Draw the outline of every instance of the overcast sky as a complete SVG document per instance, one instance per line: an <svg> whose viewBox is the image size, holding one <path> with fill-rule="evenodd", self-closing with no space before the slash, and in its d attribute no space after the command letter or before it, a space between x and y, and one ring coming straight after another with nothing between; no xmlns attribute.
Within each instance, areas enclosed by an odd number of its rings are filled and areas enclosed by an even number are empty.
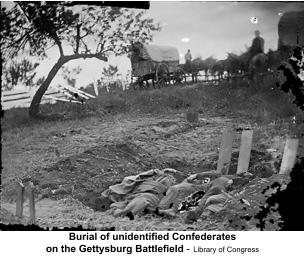
<svg viewBox="0 0 305 258"><path fill-rule="evenodd" d="M178 48L181 56L184 56L187 49L191 49L193 57L199 57L206 58L212 55L218 59L225 59L228 52L232 52L239 54L245 50L245 45L250 46L252 40L256 29L261 30L261 35L265 40L265 52L269 49L276 49L278 37L277 32L277 26L281 13L294 10L304 10L303 2L151 2L149 11L147 9L147 16L153 18L156 22L160 22L163 28L162 31L154 34L154 44L172 46ZM88 60L76 60L70 63L69 66L81 65L83 69L77 80L77 87L85 85L100 77L103 62L92 59ZM111 64L117 65L123 74L130 68L130 61L125 57L115 59L110 59ZM58 56L50 54L50 58L39 67L40 74L46 75L48 71L56 61L52 56ZM257 23L250 22L253 17L257 18ZM59 77L58 75L54 83L57 83ZM185 62L182 57L181 62Z"/></svg>
<svg viewBox="0 0 305 258"><path fill-rule="evenodd" d="M154 41L156 44L176 46L180 52L185 53L188 48L192 50L193 56L200 56L204 58L213 55L220 60L226 58L227 52L236 52L237 54L245 50L245 45L250 45L253 38L254 30L258 29L261 31L261 35L265 40L265 50L267 51L269 48L276 49L278 36L277 33L277 26L280 16L279 14L287 11L303 9L303 2L295 3L297 2L151 2L151 7L147 14L163 23L163 30L159 33L155 34ZM258 22L254 23L250 22L252 17L256 17ZM188 38L189 42L181 42L181 38Z"/></svg>

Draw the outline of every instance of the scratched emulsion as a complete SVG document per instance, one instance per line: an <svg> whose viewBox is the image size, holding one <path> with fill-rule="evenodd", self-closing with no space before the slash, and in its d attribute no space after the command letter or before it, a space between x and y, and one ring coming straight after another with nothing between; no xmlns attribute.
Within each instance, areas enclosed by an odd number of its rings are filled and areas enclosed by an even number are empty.
<svg viewBox="0 0 305 258"><path fill-rule="evenodd" d="M278 212L280 213L282 221L279 225L282 230L304 230L304 158L299 159L291 173L291 181L285 190L280 191L281 185L278 183L274 183L270 188L276 189L276 193L272 194L266 201L267 205L261 206L261 210L254 217L259 220L257 227L264 231L265 225L265 219L275 205L278 204ZM281 64L277 70L282 71L285 77L285 81L281 84L277 81L277 86L286 93L291 93L294 97L293 102L302 110L304 110L304 54L304 50L300 47L296 47L293 52L293 56L288 61L288 63ZM269 186L261 192L264 193L269 189Z"/></svg>
<svg viewBox="0 0 305 258"><path fill-rule="evenodd" d="M304 158L300 158L296 164L290 174L291 180L288 184L286 189L281 191L281 186L279 183L275 183L269 187L275 189L276 189L276 193L272 194L266 201L267 205L261 206L261 210L254 217L259 220L257 227L264 231L265 225L265 218L275 206L278 203L278 209L277 209L281 216L282 221L280 224L281 230L298 231L304 231ZM267 189L262 192L263 194Z"/></svg>
<svg viewBox="0 0 305 258"><path fill-rule="evenodd" d="M284 83L277 82L277 86L286 93L290 92L295 98L293 102L302 110L304 110L304 84L303 86L304 80L304 59L303 61L304 50L300 47L296 47L293 52L293 56L289 59L287 63L284 63L279 66L278 70L283 72L285 79Z"/></svg>

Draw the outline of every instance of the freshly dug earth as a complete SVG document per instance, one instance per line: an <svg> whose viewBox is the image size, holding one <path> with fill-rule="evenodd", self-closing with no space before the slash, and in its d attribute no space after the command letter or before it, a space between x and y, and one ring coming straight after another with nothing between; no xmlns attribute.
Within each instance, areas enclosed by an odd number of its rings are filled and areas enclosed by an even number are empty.
<svg viewBox="0 0 305 258"><path fill-rule="evenodd" d="M227 204L227 208L219 213L208 216L204 214L198 221L191 225L184 224L185 213L176 218L157 217L152 215L148 215L137 217L133 220L123 217L115 218L107 212L95 211L74 198L70 196L56 200L48 198L38 200L36 204L37 216L36 224L44 228L49 227L54 228L68 228L81 226L86 229L109 230L209 230L259 230L257 214L261 211L261 207L265 204L267 198L271 196L276 190L272 187L277 183L281 186L281 190L285 189L289 181L289 177L275 175L267 179L263 179L257 178L244 185L239 185L230 194L230 199ZM0 214L2 223L20 223L27 224L29 220L28 201L25 204L24 218L21 220L11 215L16 205L7 203L2 207L2 211ZM264 230L280 230L281 219L275 208L266 218Z"/></svg>
<svg viewBox="0 0 305 258"><path fill-rule="evenodd" d="M161 166L149 153L129 142L124 143L119 143L112 145L106 145L93 147L80 154L69 157L61 160L52 166L40 171L33 175L34 181L39 187L38 188L41 198L54 198L59 199L65 196L70 195L96 210L107 210L109 207L109 200L101 198L101 192L108 188L111 184L119 183L125 176L132 175L157 167ZM33 180L29 177L28 180Z"/></svg>
<svg viewBox="0 0 305 258"><path fill-rule="evenodd" d="M168 112L162 115L134 115L118 114L103 120L93 117L78 121L46 122L33 128L29 127L3 133L3 164L0 220L5 223L18 223L18 219L13 216L15 207L15 185L19 179L26 185L30 180L34 183L36 191L36 200L37 224L44 227L68 227L80 225L91 228L113 228L120 230L234 230L234 212L242 216L245 210L232 202L224 214L208 217L192 225L184 225L182 216L173 220L147 215L131 221L127 218L115 218L107 213L110 201L101 197L101 192L113 184L119 183L124 177L137 174L150 169L171 167L184 173L185 177L193 173L216 169L221 138L224 128L231 127L236 130L233 146L233 154L229 173L233 175L236 171L240 141L241 129L251 127L254 131L254 136L249 171L257 177L247 185L238 185L235 193L250 203L252 215L259 211L259 205L251 205L258 198L260 203L264 203L268 196L261 193L263 188L274 182L273 173L278 171L286 138L292 135L291 126L288 120L280 123L257 124L246 118L217 116L212 111L200 114L199 122L195 124L188 123L185 118L185 111L181 112ZM249 223L237 222L241 230L257 230L256 224L249 219ZM257 189L254 193L242 193L243 189ZM22 223L27 223L28 210L25 205L25 217ZM303 155L302 141L300 141L299 156ZM284 186L289 181L279 180ZM273 218L272 225L276 225ZM279 229L275 226L271 229Z"/></svg>

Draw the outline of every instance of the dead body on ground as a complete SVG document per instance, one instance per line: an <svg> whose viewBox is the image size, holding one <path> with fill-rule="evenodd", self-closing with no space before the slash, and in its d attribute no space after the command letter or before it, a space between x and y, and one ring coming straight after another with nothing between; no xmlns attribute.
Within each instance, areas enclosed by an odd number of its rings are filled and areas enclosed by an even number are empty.
<svg viewBox="0 0 305 258"><path fill-rule="evenodd" d="M185 223L192 223L198 220L203 213L207 216L225 209L225 204L231 198L230 192L234 187L243 185L248 183L255 177L250 173L246 173L239 175L223 175L214 171L203 172L190 175L181 182L177 182L174 176L183 173L174 169L153 169L134 176L125 177L122 182L123 183L110 186L102 195L111 199L113 202L110 206L109 212L116 217L121 216L127 216L131 219L148 213L168 218L174 218L183 215Z"/></svg>

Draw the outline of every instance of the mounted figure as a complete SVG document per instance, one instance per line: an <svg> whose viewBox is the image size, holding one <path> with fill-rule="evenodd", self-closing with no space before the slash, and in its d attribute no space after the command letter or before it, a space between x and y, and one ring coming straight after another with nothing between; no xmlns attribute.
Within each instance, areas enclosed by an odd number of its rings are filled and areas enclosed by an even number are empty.
<svg viewBox="0 0 305 258"><path fill-rule="evenodd" d="M184 56L185 60L185 64L183 65L183 69L186 74L191 74L192 78L192 82L196 82L197 80L197 76L198 70L197 68L198 64L197 59L192 60L192 57L190 49L189 48L187 52Z"/></svg>
<svg viewBox="0 0 305 258"><path fill-rule="evenodd" d="M256 30L255 33L255 37L252 42L252 44L250 48L250 56L249 71L251 76L255 72L263 72L267 71L267 57L264 52L264 45L265 41L264 40L260 35L260 31Z"/></svg>

